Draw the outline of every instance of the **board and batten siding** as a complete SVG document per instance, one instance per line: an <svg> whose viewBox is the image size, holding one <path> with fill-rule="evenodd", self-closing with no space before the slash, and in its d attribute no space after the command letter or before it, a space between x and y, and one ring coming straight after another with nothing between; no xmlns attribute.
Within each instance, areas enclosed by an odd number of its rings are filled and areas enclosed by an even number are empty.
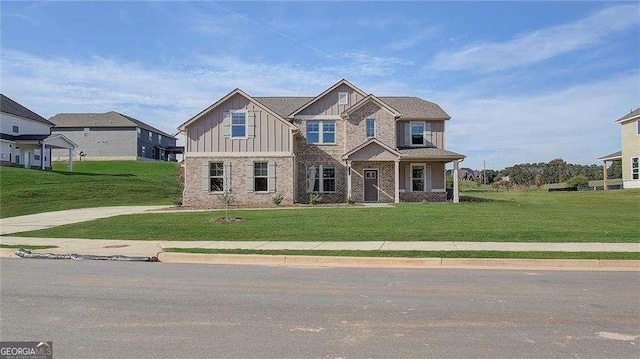
<svg viewBox="0 0 640 359"><path fill-rule="evenodd" d="M291 152L290 127L263 109L254 102L240 95L236 94L220 105L187 127L186 140L186 152ZM245 139L233 139L224 136L223 123L226 112L239 110L253 111L255 115L254 130L254 136L249 136Z"/></svg>
<svg viewBox="0 0 640 359"><path fill-rule="evenodd" d="M406 130L406 126L410 126L410 122L426 122L428 127L427 128L427 132L429 132L429 125L430 127L431 138L427 137L427 141L432 145L438 148L443 149L445 148L444 125L444 121L415 120L409 120L405 121L396 121L396 127L397 141L398 147L410 147L410 131L407 136Z"/></svg>
<svg viewBox="0 0 640 359"><path fill-rule="evenodd" d="M364 98L363 96L344 83L336 88L315 101L315 102L295 116L338 116L348 108L352 106ZM341 92L347 92L349 101L347 105L338 105L338 94Z"/></svg>

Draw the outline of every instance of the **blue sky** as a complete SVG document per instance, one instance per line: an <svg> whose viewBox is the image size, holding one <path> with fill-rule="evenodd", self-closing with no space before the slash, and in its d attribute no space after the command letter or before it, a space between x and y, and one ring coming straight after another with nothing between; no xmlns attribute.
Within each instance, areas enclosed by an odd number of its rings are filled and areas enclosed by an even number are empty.
<svg viewBox="0 0 640 359"><path fill-rule="evenodd" d="M620 126L612 122L640 105L640 2L194 2L0 2L1 21L2 93L48 118L60 112L123 112L172 134L177 126L238 86L252 96L314 96L344 77L369 94L418 96L440 104L453 118L447 125L447 148L469 156L462 165L480 169L484 160L489 168L499 169L516 163L548 161L559 156L572 163L595 164L598 157L620 149Z"/></svg>

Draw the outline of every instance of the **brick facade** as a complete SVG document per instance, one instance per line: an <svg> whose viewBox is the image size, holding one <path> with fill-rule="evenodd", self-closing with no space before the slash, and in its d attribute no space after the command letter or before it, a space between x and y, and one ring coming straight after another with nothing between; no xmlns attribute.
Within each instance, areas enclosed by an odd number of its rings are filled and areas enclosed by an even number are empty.
<svg viewBox="0 0 640 359"><path fill-rule="evenodd" d="M183 199L183 205L189 207L214 208L223 206L219 199L220 193L211 192L205 193L202 189L202 164L210 162L229 162L231 166L231 188L235 195L234 205L250 205L269 206L273 205L272 199L277 193L281 193L284 198L282 205L292 205L294 197L293 181L294 167L293 157L278 157L234 158L192 157L185 159L185 187ZM274 161L276 166L276 192L247 192L247 164L253 162L267 162Z"/></svg>
<svg viewBox="0 0 640 359"><path fill-rule="evenodd" d="M248 192L246 187L247 173L247 163L258 161L276 161L276 192L284 195L283 204L309 203L310 195L307 186L307 170L311 165L335 168L335 191L320 193L322 203L343 203L347 201L348 187L347 162L341 157L368 141L366 130L366 119L375 119L375 139L393 150L398 147L397 127L401 127L393 114L372 99L353 112L345 119L339 116L350 106L354 105L367 95L353 87L341 84L298 113L294 112L280 113L280 120L293 116L293 124L298 130L294 133L292 147L285 146L287 153L292 152L291 157L237 157L236 153L227 157L218 155L223 152L238 152L231 148L211 147L218 157L188 157L188 151L207 152L207 150L188 150L186 161L184 205L196 207L220 207L219 195L202 192L202 163L213 162L231 162L232 189L236 194L236 203L240 205L272 205L272 199L275 193L262 193ZM394 203L395 197L395 160L398 153L388 152L381 145L374 143L350 157L361 161L351 161L351 190L357 202L364 202L364 169L378 169L378 202ZM406 192L409 164L423 164L430 167L432 188L439 191L444 189L444 166L447 161L430 161L426 158L410 159L403 158L399 170L399 188L403 189L398 197L402 202L446 201L446 192ZM335 144L307 144L307 121L333 121L335 125ZM219 104L224 110L234 109L247 102L255 103L247 96L247 100ZM266 151L275 156L285 150L276 146L269 151L252 147L255 155ZM338 92L348 92L349 102L345 105L338 104ZM282 144L291 137L283 136L267 141L270 149L275 142ZM205 121L203 133L219 126ZM204 136L206 142L211 137L212 145L216 142L216 136ZM266 134L279 130L266 126ZM286 126L279 132L291 134ZM431 131L438 132L440 128L434 125ZM274 109L283 104L274 101ZM262 101L272 101L265 97ZM444 146L443 140L438 143Z"/></svg>

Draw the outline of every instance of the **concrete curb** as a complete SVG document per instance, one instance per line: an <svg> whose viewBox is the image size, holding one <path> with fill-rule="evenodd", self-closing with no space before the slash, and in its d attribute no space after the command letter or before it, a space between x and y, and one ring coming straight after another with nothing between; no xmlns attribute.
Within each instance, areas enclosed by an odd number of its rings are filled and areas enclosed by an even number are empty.
<svg viewBox="0 0 640 359"><path fill-rule="evenodd" d="M550 259L487 259L465 258L401 258L357 257L305 256L270 255L206 254L162 252L157 256L161 262L170 263L228 264L291 266L326 267L354 267L377 268L492 268L525 269L529 268L546 269L606 270L640 271L640 261L634 260L572 260Z"/></svg>

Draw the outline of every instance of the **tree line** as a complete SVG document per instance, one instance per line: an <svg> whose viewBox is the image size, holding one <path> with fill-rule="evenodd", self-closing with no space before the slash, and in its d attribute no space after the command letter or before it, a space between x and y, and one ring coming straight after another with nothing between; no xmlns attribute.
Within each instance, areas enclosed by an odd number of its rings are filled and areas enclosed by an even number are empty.
<svg viewBox="0 0 640 359"><path fill-rule="evenodd" d="M508 177L511 183L517 185L539 185L543 183L549 184L554 183L563 183L576 176L582 176L588 180L603 180L603 166L594 164L590 165L571 164L559 158L546 162L517 164L499 171L493 170L486 170L486 183L489 184L501 181L503 177ZM622 170L621 161L614 161L608 168L607 179L614 179L622 177ZM482 176L479 180L483 181Z"/></svg>

